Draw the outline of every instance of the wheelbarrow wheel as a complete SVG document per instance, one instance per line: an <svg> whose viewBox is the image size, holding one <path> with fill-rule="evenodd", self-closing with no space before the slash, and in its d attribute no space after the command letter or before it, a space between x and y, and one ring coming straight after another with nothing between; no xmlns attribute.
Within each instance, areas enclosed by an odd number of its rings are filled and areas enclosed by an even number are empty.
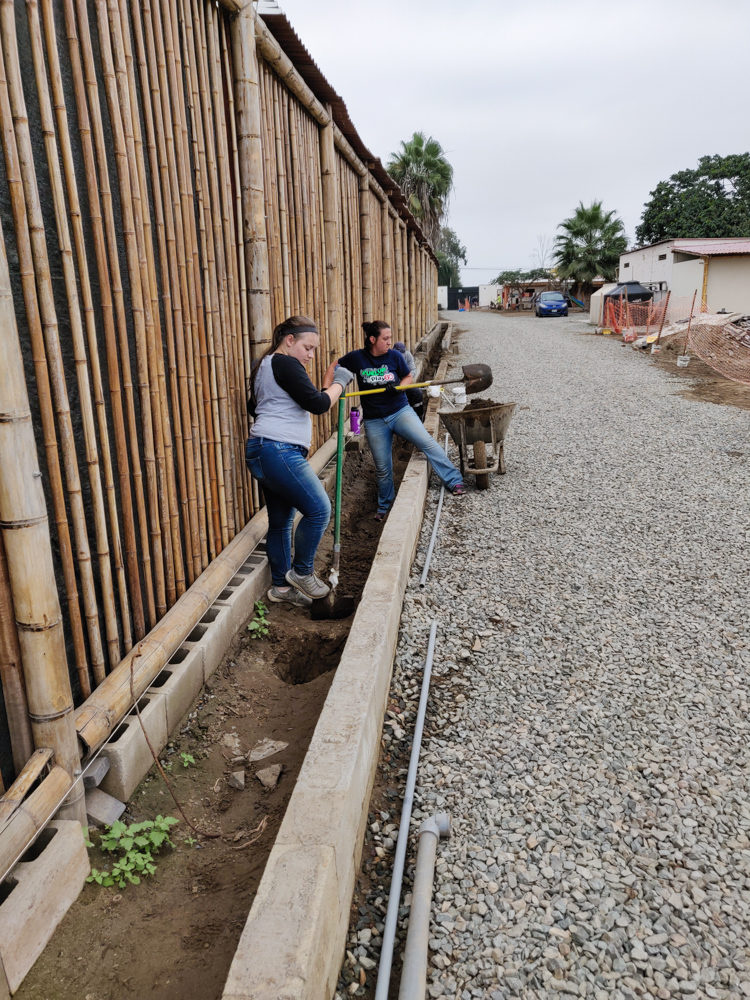
<svg viewBox="0 0 750 1000"><path fill-rule="evenodd" d="M473 443L474 464L476 471L476 480L477 488L481 490L488 489L490 484L489 479L489 474L480 472L481 469L486 469L487 465L485 441L477 441Z"/></svg>

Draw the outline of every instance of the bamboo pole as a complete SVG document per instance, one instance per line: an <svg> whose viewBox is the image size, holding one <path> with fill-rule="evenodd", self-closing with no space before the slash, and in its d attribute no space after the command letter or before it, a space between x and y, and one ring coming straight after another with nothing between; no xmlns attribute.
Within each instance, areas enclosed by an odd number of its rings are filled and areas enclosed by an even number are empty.
<svg viewBox="0 0 750 1000"><path fill-rule="evenodd" d="M55 419L40 311L37 296L33 259L20 165L11 114L3 61L0 57L0 126L2 130L6 172L16 235L16 243L23 296L33 356L37 395L39 401L48 474L64 580L79 683L85 698L91 691L83 626L80 607L55 426Z"/></svg>
<svg viewBox="0 0 750 1000"><path fill-rule="evenodd" d="M401 239L401 227L397 216L393 221L393 233L395 276L395 310L399 341L406 342L404 318L404 296Z"/></svg>
<svg viewBox="0 0 750 1000"><path fill-rule="evenodd" d="M93 575L70 408L65 377L49 263L47 253L44 222L36 179L32 145L25 105L15 29L14 5L11 0L3 0L0 4L0 31L4 53L10 109L15 129L19 168L23 185L33 262L39 298L39 306L52 385L53 397L59 425L69 504L73 523L89 643L90 661L95 678L103 677L105 669Z"/></svg>
<svg viewBox="0 0 750 1000"><path fill-rule="evenodd" d="M146 48L155 100L158 148L165 205L165 220L168 226L167 239L174 235L177 279L173 281L173 306L179 304L179 315L175 315L176 341L175 345L178 377L182 377L183 436L186 447L186 473L193 466L196 500L195 511L198 539L193 552L193 578L197 577L208 562L209 556L208 536L212 533L210 482L208 478L207 459L208 454L198 339L197 305L193 281L192 254L187 247L190 231L183 214L188 212L183 195L180 151L182 134L179 104L171 100L169 75L161 21L157 10L144 0L142 7ZM189 424L191 428L189 437L185 428Z"/></svg>
<svg viewBox="0 0 750 1000"><path fill-rule="evenodd" d="M34 746L22 669L21 653L16 625L4 541L0 530L0 680L5 707L15 772L18 776L32 754Z"/></svg>
<svg viewBox="0 0 750 1000"><path fill-rule="evenodd" d="M416 301L416 259L415 245L416 243L413 231L409 230L407 235L408 243L408 264L409 298L409 321L410 333L409 350L413 352L419 337L417 326Z"/></svg>
<svg viewBox="0 0 750 1000"><path fill-rule="evenodd" d="M95 750L117 726L132 705L131 690L131 665L136 699L147 689L168 660L182 643L257 545L266 536L268 524L265 507L252 518L169 611L147 637L130 652L76 713L76 727L79 737L87 753ZM310 466L317 475L336 453L336 436L330 438L310 459Z"/></svg>
<svg viewBox="0 0 750 1000"><path fill-rule="evenodd" d="M359 205L360 227L361 257L361 269L362 313L363 321L368 322L373 319L373 299L372 276L370 210L370 197L368 176L359 176Z"/></svg>
<svg viewBox="0 0 750 1000"><path fill-rule="evenodd" d="M133 506L130 484L128 451L123 409L113 305L113 296L102 215L102 209L96 172L96 165L77 28L72 0L64 0L65 20L87 190L89 209L99 280L100 305L105 335L108 377L123 518L125 545L125 557L129 591L126 595L128 610L132 612L135 635L139 639L145 632ZM122 593L122 579L118 574L125 652L132 647L130 616L125 609Z"/></svg>
<svg viewBox="0 0 750 1000"><path fill-rule="evenodd" d="M381 229L382 251L383 293L383 312L385 321L390 324L394 323L393 306L393 294L391 260L392 234L391 236L389 206L385 200L381 205Z"/></svg>
<svg viewBox="0 0 750 1000"><path fill-rule="evenodd" d="M100 578L101 595L110 667L120 661L120 647L106 517L106 506L103 493L85 338L78 289L56 130L49 90L39 10L36 0L27 0L26 4L41 120L53 199L61 261L68 308L88 471ZM64 131L59 135L63 162L65 166L71 217L78 232L79 278L84 299L84 311L88 304L89 346L94 348L98 370L98 352L91 294L81 221L81 214L70 144L59 63L53 61L49 68L59 112L58 123L64 122ZM93 663L95 680L100 683L105 675L104 664ZM55 58L57 54L54 23L47 23ZM107 435L106 418L103 412L103 393L100 386L104 431ZM115 525L119 536L116 506ZM113 487L110 465L109 475L112 491ZM47 3L47 11L51 18L51 10Z"/></svg>
<svg viewBox="0 0 750 1000"><path fill-rule="evenodd" d="M114 308L127 424L127 439L129 445L141 545L140 566L146 590L146 601L150 624L156 620L153 576L154 572L150 549L150 538L139 446L138 425L129 351L130 347L119 255L119 246L115 223L112 193L109 181L108 157L104 133L99 93L86 0L75 0L78 22L78 37L98 170ZM134 619L134 629L136 641L145 633L145 621L142 614ZM72 0L65 0L67 21L73 21ZM131 589L134 611L140 607L134 596L135 591ZM114 369L110 364L110 389ZM109 359L114 362L110 352L114 345L110 345Z"/></svg>
<svg viewBox="0 0 750 1000"><path fill-rule="evenodd" d="M71 777L62 766L55 766L40 785L15 811L9 822L0 833L0 883L4 879L19 858L33 842L55 813L57 805L66 795L72 784ZM82 804L83 798L81 794L82 819L77 815L62 815L71 811L68 804L59 813L61 818L77 819L86 826L85 809ZM70 801L70 793L66 801Z"/></svg>
<svg viewBox="0 0 750 1000"><path fill-rule="evenodd" d="M263 150L261 144L261 112L259 88L259 70L255 44L255 14L251 4L247 5L230 23L236 109L237 138L242 208L242 240L245 258L251 352L251 360L255 360L270 342L272 332L265 194L263 178Z"/></svg>
<svg viewBox="0 0 750 1000"><path fill-rule="evenodd" d="M156 614L162 616L175 599L175 554L170 544L170 489L165 452L155 328L159 316L154 317L154 304L158 297L152 273L153 263L148 196L145 180L139 117L133 111L134 98L131 92L132 73L128 72L129 54L129 32L122 22L118 0L97 0L101 36L103 21L108 20L107 40L102 40L102 60L105 64L104 49L114 76L107 88L119 103L117 111L122 127L121 139L129 181L130 212L133 223L129 265L137 272L142 324L136 323L136 352L142 401L148 399L149 434L144 424L145 453L152 464L151 524L156 571ZM133 273L130 291L134 291ZM111 119L113 113L109 95Z"/></svg>
<svg viewBox="0 0 750 1000"><path fill-rule="evenodd" d="M140 192L133 189L133 183L132 158L132 126L125 124L125 117L130 117L129 98L126 87L118 86L115 51L122 52L117 38L111 38L107 6L109 0L97 0L96 7L103 75L112 131L113 149L118 175L123 227L122 231L130 284L132 317L135 335L138 384L141 408L141 422L148 503L148 524L154 575L154 608L150 610L151 627L166 611L165 574L153 422L148 367L148 342L151 334L147 329L147 313L150 321L148 274L139 249L136 228L138 215L142 243L142 221L140 217ZM113 11L112 23L117 32L118 20Z"/></svg>
<svg viewBox="0 0 750 1000"><path fill-rule="evenodd" d="M18 773L16 779L0 800L0 832L2 830L25 797L52 757L52 750L48 748L33 750L33 742L29 751L29 755L23 765L17 768Z"/></svg>
<svg viewBox="0 0 750 1000"><path fill-rule="evenodd" d="M69 788L80 769L73 713L73 704L59 599L56 586L49 528L30 410L3 235L0 228L0 471L0 527L2 531L24 675L31 724L35 747L50 747L66 773ZM77 782L66 801L62 816L86 822L82 783ZM8 42L5 5L2 11L4 47Z"/></svg>

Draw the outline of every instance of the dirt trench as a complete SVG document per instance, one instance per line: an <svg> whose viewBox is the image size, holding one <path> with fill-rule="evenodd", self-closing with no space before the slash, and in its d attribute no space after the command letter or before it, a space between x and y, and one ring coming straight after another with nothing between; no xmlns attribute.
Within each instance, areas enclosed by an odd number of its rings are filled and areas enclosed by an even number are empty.
<svg viewBox="0 0 750 1000"><path fill-rule="evenodd" d="M268 639L254 641L242 627L223 661L161 755L185 812L198 827L224 832L223 839L197 839L182 821L171 830L174 849L163 850L154 876L123 890L88 883L15 996L19 1000L117 1000L127 996L165 1000L219 1000L241 933L353 621L313 622L305 610L270 604ZM383 526L374 520L376 490L371 455L368 451L346 454L342 514L342 571L339 592L361 597ZM130 822L177 813L164 783L154 766L135 792L122 819ZM254 764L234 760L252 750L263 738L286 743L285 749ZM265 789L255 772L272 764L282 764L281 780L273 790ZM399 484L411 451L397 440L394 449L394 477ZM331 527L319 548L319 572L329 562L332 546ZM237 790L227 784L232 772L245 767L245 789ZM268 824L259 842L243 848L264 816ZM91 851L91 865L101 869L109 860L96 848ZM193 756L196 763L183 767L182 753Z"/></svg>

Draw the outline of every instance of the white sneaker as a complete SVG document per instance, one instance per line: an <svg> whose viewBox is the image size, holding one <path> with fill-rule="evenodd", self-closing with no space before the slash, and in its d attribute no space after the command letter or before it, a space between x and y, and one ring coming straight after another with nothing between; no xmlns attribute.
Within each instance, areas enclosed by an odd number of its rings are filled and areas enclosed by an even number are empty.
<svg viewBox="0 0 750 1000"><path fill-rule="evenodd" d="M304 576L298 576L293 568L286 573L285 577L288 583L310 599L318 599L326 597L330 591L330 587L317 577L314 573Z"/></svg>
<svg viewBox="0 0 750 1000"><path fill-rule="evenodd" d="M274 603L289 603L296 606L303 607L308 607L313 603L311 599L301 592L292 587L283 592L277 587L273 586L267 593L268 600Z"/></svg>

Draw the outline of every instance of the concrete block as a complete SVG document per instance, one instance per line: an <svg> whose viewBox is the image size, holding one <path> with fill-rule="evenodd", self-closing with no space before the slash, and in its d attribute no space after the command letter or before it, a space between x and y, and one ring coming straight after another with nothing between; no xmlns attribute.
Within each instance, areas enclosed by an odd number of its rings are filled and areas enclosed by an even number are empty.
<svg viewBox="0 0 750 1000"><path fill-rule="evenodd" d="M334 938L339 926L338 894L335 861L331 848L303 848L274 846L231 966L222 1000L319 1000L332 994L321 987L328 977L328 957L335 946Z"/></svg>
<svg viewBox="0 0 750 1000"><path fill-rule="evenodd" d="M85 769L83 776L84 789L96 788L100 785L110 766L108 757L103 756L99 756L89 765Z"/></svg>
<svg viewBox="0 0 750 1000"><path fill-rule="evenodd" d="M161 695L165 702L167 732L171 733L179 724L200 692L204 682L204 652L203 641L193 645L186 644L179 648L165 667L154 680L149 692ZM215 609L211 609L207 614L216 613ZM214 626L212 621L208 626L209 630Z"/></svg>
<svg viewBox="0 0 750 1000"><path fill-rule="evenodd" d="M124 802L128 801L137 786L154 762L137 718L134 708L116 729L111 740L101 751L109 757L110 769L102 783L103 790ZM140 702L143 722L155 751L159 753L166 744L168 736L166 716L166 703L163 695L149 691Z"/></svg>
<svg viewBox="0 0 750 1000"><path fill-rule="evenodd" d="M89 861L80 824L74 821L53 821L40 835L3 884L16 883L0 906L0 958L10 992L14 993L50 939L66 912L78 896L90 871Z"/></svg>
<svg viewBox="0 0 750 1000"><path fill-rule="evenodd" d="M256 564L248 566L248 572L233 579L210 610L220 609L221 613L212 624L201 639L204 659L204 678L211 676L221 662L234 636L252 616L254 602L263 599L271 584L270 570L267 559L264 555Z"/></svg>
<svg viewBox="0 0 750 1000"><path fill-rule="evenodd" d="M120 817L125 810L125 803L117 799L98 788L94 788L86 791L85 797L87 817L90 825L100 827L113 825Z"/></svg>

